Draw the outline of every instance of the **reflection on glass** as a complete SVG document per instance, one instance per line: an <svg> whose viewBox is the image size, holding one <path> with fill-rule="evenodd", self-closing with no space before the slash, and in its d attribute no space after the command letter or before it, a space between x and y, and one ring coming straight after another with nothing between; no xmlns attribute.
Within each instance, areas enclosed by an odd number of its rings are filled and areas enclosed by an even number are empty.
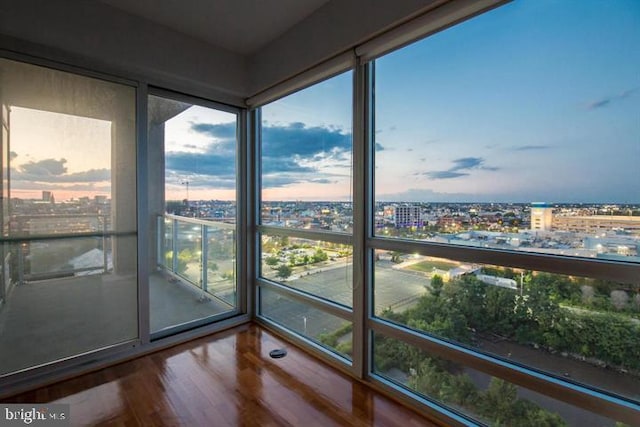
<svg viewBox="0 0 640 427"><path fill-rule="evenodd" d="M89 274L106 273L112 271L113 265L111 246L111 238L103 237L80 238L63 240L32 241L21 245L21 249L13 255L23 267L19 274L23 274L23 280L79 274Z"/></svg>
<svg viewBox="0 0 640 427"><path fill-rule="evenodd" d="M352 324L348 321L280 294L265 287L260 287L260 299L261 315L280 324L285 327L309 338L349 359L352 357Z"/></svg>
<svg viewBox="0 0 640 427"><path fill-rule="evenodd" d="M138 337L137 276L135 88L4 59L0 59L1 178L0 203L1 240L0 245L0 298L5 300L0 306L0 376L132 340Z"/></svg>
<svg viewBox="0 0 640 427"><path fill-rule="evenodd" d="M261 140L261 193L262 207L261 218L262 224L267 225L348 233L352 232L352 199L351 195L352 181L352 72L346 72L262 107Z"/></svg>
<svg viewBox="0 0 640 427"><path fill-rule="evenodd" d="M348 245L283 236L272 236L263 234L261 241L261 277L266 278L349 307L352 305L352 247Z"/></svg>
<svg viewBox="0 0 640 427"><path fill-rule="evenodd" d="M470 367L437 357L395 339L376 333L373 344L374 372L398 384L489 425L502 426L575 426L596 425L606 427L618 427L626 425L591 412L548 397L498 378L485 374Z"/></svg>
<svg viewBox="0 0 640 427"><path fill-rule="evenodd" d="M403 253L379 251L376 255L374 279L375 312L377 316L494 354L507 359L636 399L640 377L640 287L636 284L624 284L579 277L461 262Z"/></svg>

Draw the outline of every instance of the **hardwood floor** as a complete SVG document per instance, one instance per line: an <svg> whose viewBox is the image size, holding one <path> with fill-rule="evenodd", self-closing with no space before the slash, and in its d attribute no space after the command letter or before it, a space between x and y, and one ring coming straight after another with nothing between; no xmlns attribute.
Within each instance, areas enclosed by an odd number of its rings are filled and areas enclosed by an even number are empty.
<svg viewBox="0 0 640 427"><path fill-rule="evenodd" d="M414 412L340 373L256 325L246 325L216 335L193 341L102 370L6 399L4 403L69 403L71 407L71 421L73 425L156 426L323 426L436 426ZM268 354L272 349L286 347L288 355L281 359L271 359Z"/></svg>

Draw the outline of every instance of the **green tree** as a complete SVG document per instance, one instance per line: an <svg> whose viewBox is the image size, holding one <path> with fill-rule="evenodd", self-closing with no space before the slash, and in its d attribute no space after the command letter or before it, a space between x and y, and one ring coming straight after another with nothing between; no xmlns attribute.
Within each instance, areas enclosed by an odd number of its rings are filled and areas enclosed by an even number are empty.
<svg viewBox="0 0 640 427"><path fill-rule="evenodd" d="M432 276L430 284L431 288L431 294L437 299L440 295L444 286L444 284L443 280L441 276L437 274Z"/></svg>
<svg viewBox="0 0 640 427"><path fill-rule="evenodd" d="M498 425L507 425L513 420L512 407L517 399L517 387L514 385L498 378L492 377L488 388L484 394L478 409L480 414L493 421Z"/></svg>
<svg viewBox="0 0 640 427"><path fill-rule="evenodd" d="M279 258L275 256L270 256L266 258L265 259L265 263L269 266L273 267L277 265L279 262Z"/></svg>
<svg viewBox="0 0 640 427"><path fill-rule="evenodd" d="M277 269L276 276L281 279L285 280L291 276L292 272L292 268L285 264L281 264Z"/></svg>
<svg viewBox="0 0 640 427"><path fill-rule="evenodd" d="M394 263L401 263L402 261L401 257L402 257L403 254L400 252L393 251L392 253L391 251L391 261Z"/></svg>
<svg viewBox="0 0 640 427"><path fill-rule="evenodd" d="M489 286L486 291L485 304L485 308L487 328L493 332L505 336L513 336L514 320L514 310L516 293L512 290L493 286Z"/></svg>
<svg viewBox="0 0 640 427"><path fill-rule="evenodd" d="M328 260L328 256L326 252L319 248L318 247L312 257L314 263L322 262Z"/></svg>

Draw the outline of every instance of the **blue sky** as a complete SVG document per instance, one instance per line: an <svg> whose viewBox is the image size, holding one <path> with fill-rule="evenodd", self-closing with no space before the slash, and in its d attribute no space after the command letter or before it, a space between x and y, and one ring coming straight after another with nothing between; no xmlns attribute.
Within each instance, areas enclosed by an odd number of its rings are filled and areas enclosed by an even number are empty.
<svg viewBox="0 0 640 427"><path fill-rule="evenodd" d="M376 60L375 197L381 201L427 201L636 203L640 203L640 0L581 1L518 0ZM263 107L263 200L350 200L351 192L352 72L347 72ZM206 141L200 151L183 154L178 150L167 154L167 168L179 168L176 180L188 175L196 154L209 156L210 170L203 168L190 180L203 188L231 190L233 169L224 167L225 158L231 156L229 135L235 122L203 120L191 115L186 131ZM224 180L215 171L229 171Z"/></svg>
<svg viewBox="0 0 640 427"><path fill-rule="evenodd" d="M376 61L376 141L385 148L376 155L376 197L380 200L470 201L640 202L640 48L640 1L517 1L459 25Z"/></svg>

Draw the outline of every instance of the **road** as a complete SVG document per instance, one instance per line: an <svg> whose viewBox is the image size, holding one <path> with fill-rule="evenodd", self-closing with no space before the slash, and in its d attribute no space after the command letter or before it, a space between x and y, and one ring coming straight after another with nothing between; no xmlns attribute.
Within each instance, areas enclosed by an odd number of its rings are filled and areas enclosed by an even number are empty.
<svg viewBox="0 0 640 427"><path fill-rule="evenodd" d="M282 296L272 291L265 291L263 295L263 314L301 333L305 333L305 317L306 319L306 334L311 337L316 338L322 333L332 332L347 321ZM387 307L392 307L396 311L401 311L411 306L419 297L425 293L428 279L421 275L391 269L391 263L378 262L376 266L374 281L374 305L377 314ZM302 275L286 282L287 286L308 292L318 296L349 307L352 307L352 264L343 264L329 268L323 267L319 273L309 269L309 275Z"/></svg>

